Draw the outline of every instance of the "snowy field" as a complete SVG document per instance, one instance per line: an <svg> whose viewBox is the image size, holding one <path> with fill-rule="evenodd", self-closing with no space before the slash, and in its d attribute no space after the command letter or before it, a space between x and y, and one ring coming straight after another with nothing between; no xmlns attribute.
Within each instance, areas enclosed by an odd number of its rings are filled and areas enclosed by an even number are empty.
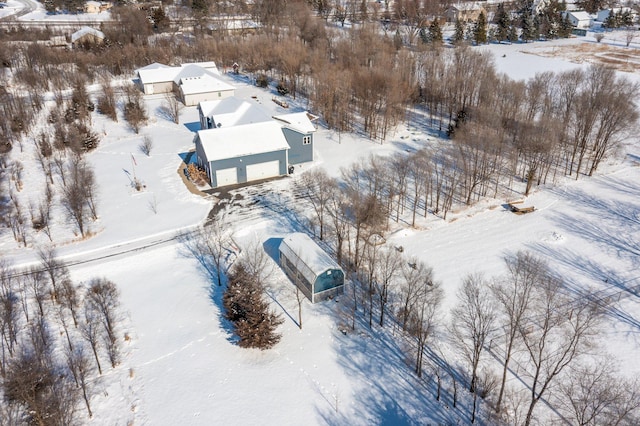
<svg viewBox="0 0 640 426"><path fill-rule="evenodd" d="M455 409L436 402L431 390L416 378L398 342L385 333L361 327L346 336L338 330L340 301L311 305L305 302L303 330L296 325L297 306L292 285L275 265L270 277L273 306L284 318L281 343L266 352L242 349L229 342L230 333L220 311L220 292L172 237L201 224L215 200L188 192L180 176L181 154L190 150L198 119L196 107L184 108L179 125L173 124L159 112L162 96L146 97L151 122L139 135L96 114L92 127L104 136L97 150L88 155L99 183L99 221L91 225L94 236L79 242L57 212L56 237L58 253L68 261L88 261L70 269L76 282L103 275L119 286L129 339L123 364L102 376L92 400L95 414L86 424L107 425L313 424L352 425L389 424L463 424L469 421L465 403ZM504 199L486 200L467 209L455 211L445 220L431 216L419 222L417 228L397 225L388 238L390 244L404 246L404 253L429 263L446 292L445 312L452 303L463 276L473 271L492 276L504 273L504 256L524 249L544 258L576 288L590 287L607 296L619 297L616 314L610 317L606 345L629 373L640 373L640 302L640 141L636 139L600 170L597 177L563 181L555 187L538 187L525 203L537 206L533 214L518 216L507 211ZM371 154L388 154L437 142L409 125L403 125L383 144L320 128L315 137L316 163L296 168L295 175L238 191L244 194L276 201L287 194L295 177L311 167L322 167L337 177L340 168ZM258 206L242 207L232 216L236 242L242 246L254 241L264 244L299 229L288 214ZM522 53L540 44L483 46L494 54L498 70L520 79L530 78L537 72L587 66L562 59ZM261 104L272 115L286 112L271 101L272 93L254 87L241 77L224 76L237 87L236 96ZM20 249L7 231L0 238L0 252L17 264L29 264L36 258L32 249ZM40 169L25 166L25 188L33 188L44 178ZM137 151L145 134L152 138L154 147L149 158ZM135 192L129 183L134 174L146 184L145 191ZM550 47L583 42L584 39L543 43ZM32 154L15 152L26 166ZM640 74L625 74L639 82Z"/></svg>

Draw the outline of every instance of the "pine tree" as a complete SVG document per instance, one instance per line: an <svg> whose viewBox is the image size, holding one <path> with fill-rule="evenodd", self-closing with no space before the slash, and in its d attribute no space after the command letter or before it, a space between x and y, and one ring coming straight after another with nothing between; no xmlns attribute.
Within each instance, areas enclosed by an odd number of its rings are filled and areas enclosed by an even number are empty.
<svg viewBox="0 0 640 426"><path fill-rule="evenodd" d="M464 41L464 27L462 22L458 19L456 19L455 24L455 29L454 34L452 40L455 45Z"/></svg>
<svg viewBox="0 0 640 426"><path fill-rule="evenodd" d="M271 311L269 305L264 299L263 289L254 276L250 274L245 266L240 261L229 276L228 286L223 297L226 318L233 323L234 331L239 339L238 343L239 347L250 348L269 349L279 342L281 335L276 333L276 329L283 321L278 315Z"/></svg>
<svg viewBox="0 0 640 426"><path fill-rule="evenodd" d="M508 39L508 35L511 24L511 19L509 15L506 11L503 3L499 3L495 16L496 30L496 39L499 41L503 41Z"/></svg>
<svg viewBox="0 0 640 426"><path fill-rule="evenodd" d="M429 40L434 43L442 43L443 39L442 31L439 25L438 19L434 19L431 23L429 27L429 32L428 37L429 35Z"/></svg>
<svg viewBox="0 0 640 426"><path fill-rule="evenodd" d="M483 44L487 42L487 26L486 17L484 13L485 12L481 12L476 23L474 27L473 32L474 41L478 44Z"/></svg>

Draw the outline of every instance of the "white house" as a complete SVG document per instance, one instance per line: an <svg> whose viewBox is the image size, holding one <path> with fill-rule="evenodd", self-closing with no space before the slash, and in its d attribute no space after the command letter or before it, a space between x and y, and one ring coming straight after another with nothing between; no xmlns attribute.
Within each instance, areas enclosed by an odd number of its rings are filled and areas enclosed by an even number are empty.
<svg viewBox="0 0 640 426"><path fill-rule="evenodd" d="M226 83L219 78L220 74L214 62L204 62L202 63L189 63L176 67L172 67L161 64L154 64L137 70L138 83L145 94L153 94L174 92L186 106L192 106L204 101L227 98L234 95L235 87Z"/></svg>
<svg viewBox="0 0 640 426"><path fill-rule="evenodd" d="M96 29L89 27L84 26L79 30L75 32L71 35L71 40L72 46L76 46L82 43L95 44L101 44L105 37L104 33Z"/></svg>
<svg viewBox="0 0 640 426"><path fill-rule="evenodd" d="M477 2L464 2L450 5L445 11L445 15L447 22L454 22L458 20L463 23L469 23L477 21L481 13L484 13L486 19L487 17L487 12L481 3Z"/></svg>
<svg viewBox="0 0 640 426"><path fill-rule="evenodd" d="M633 10L627 7L623 7L619 8L605 9L597 12L595 20L599 22L605 22L611 14L621 14L626 12L630 14L635 20L636 14Z"/></svg>
<svg viewBox="0 0 640 426"><path fill-rule="evenodd" d="M569 21L575 28L584 29L590 28L592 23L592 19L591 15L584 11L568 11L564 12L564 16L568 17Z"/></svg>

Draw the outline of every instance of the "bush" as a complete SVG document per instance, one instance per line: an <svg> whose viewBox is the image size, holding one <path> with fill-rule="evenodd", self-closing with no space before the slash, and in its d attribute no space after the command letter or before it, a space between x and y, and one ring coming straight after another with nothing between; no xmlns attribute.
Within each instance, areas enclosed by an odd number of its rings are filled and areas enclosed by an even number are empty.
<svg viewBox="0 0 640 426"><path fill-rule="evenodd" d="M264 74L259 74L256 79L256 86L263 88L264 88L268 87L268 83L269 83L268 77Z"/></svg>
<svg viewBox="0 0 640 426"><path fill-rule="evenodd" d="M276 88L279 94L283 96L288 94L289 93L289 89L285 83L281 81L280 81L277 86L277 88Z"/></svg>

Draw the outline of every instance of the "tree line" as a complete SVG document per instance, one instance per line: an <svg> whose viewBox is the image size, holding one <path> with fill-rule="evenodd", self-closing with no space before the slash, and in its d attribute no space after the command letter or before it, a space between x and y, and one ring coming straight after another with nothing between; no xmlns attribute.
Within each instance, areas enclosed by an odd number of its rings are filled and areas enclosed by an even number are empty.
<svg viewBox="0 0 640 426"><path fill-rule="evenodd" d="M91 399L100 389L100 378L107 366L114 368L120 364L122 357L122 315L120 308L119 292L115 284L106 278L93 278L83 283L74 283L65 265L58 260L54 249L44 248L38 251L40 264L23 271L17 269L4 259L0 259L0 400L0 417L4 424L67 425L76 423L81 416L80 411L83 405L88 416L92 417Z"/></svg>

